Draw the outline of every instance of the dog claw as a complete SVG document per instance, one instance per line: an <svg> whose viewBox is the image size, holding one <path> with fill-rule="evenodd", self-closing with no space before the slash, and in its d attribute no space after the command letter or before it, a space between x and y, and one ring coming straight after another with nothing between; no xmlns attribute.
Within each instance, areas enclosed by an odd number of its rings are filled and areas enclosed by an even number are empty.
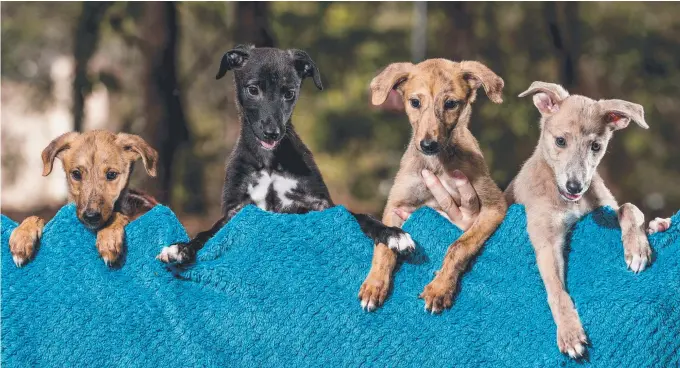
<svg viewBox="0 0 680 368"><path fill-rule="evenodd" d="M17 267L21 268L24 264L26 260L21 257L15 255L15 256L12 257L14 262Z"/></svg>

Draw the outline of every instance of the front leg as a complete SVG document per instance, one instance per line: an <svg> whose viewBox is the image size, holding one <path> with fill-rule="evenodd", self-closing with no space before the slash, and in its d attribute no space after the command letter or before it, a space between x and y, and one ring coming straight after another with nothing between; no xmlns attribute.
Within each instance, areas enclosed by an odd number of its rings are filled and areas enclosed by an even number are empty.
<svg viewBox="0 0 680 368"><path fill-rule="evenodd" d="M225 215L216 222L209 230L199 233L192 239L188 242L178 243L164 247L156 258L165 263L191 264L195 261L197 252L232 218L244 207L251 202L232 206L225 211Z"/></svg>
<svg viewBox="0 0 680 368"><path fill-rule="evenodd" d="M624 256L627 267L635 273L641 272L651 263L652 253L645 230L644 214L634 205L629 202L619 207L617 213L622 233L622 239L624 250Z"/></svg>
<svg viewBox="0 0 680 368"><path fill-rule="evenodd" d="M34 256L41 237L44 226L44 220L36 216L30 216L23 221L18 227L13 230L9 240L10 251L15 264L17 267L21 267L31 260Z"/></svg>
<svg viewBox="0 0 680 368"><path fill-rule="evenodd" d="M388 246L389 241L384 240L375 244L371 267L367 277L361 286L358 296L361 302L361 308L369 312L376 309L382 305L386 299L390 288L392 275L397 263L397 252ZM393 211L396 207L390 203L387 204L383 217L383 222L385 227L400 227L403 222Z"/></svg>
<svg viewBox="0 0 680 368"><path fill-rule="evenodd" d="M124 228L129 222L129 217L115 211L109 224L97 232L96 246L102 258L107 266L111 266L117 262L122 252L124 244Z"/></svg>
<svg viewBox="0 0 680 368"><path fill-rule="evenodd" d="M437 273L434 279L428 284L420 295L425 302L425 310L437 313L452 306L453 296L462 274L467 268L470 262L480 251L484 243L491 235L502 221L507 208L501 206L496 208L483 208L479 216L470 229L448 248L442 267Z"/></svg>
<svg viewBox="0 0 680 368"><path fill-rule="evenodd" d="M586 350L587 338L579 317L572 300L565 288L563 269L564 262L563 249L566 230L561 219L553 219L552 211L537 213L527 209L528 223L528 232L536 254L537 265L546 290L548 303L555 323L557 327L557 344L560 352L574 358L582 357Z"/></svg>

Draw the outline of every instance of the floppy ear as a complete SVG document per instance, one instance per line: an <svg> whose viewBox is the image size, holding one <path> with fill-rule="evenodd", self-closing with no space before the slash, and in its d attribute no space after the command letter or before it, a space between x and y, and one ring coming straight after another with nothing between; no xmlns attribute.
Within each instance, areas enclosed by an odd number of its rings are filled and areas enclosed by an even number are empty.
<svg viewBox="0 0 680 368"><path fill-rule="evenodd" d="M225 53L222 57L218 73L217 72L216 79L218 80L222 78L226 73L227 71L240 68L245 64L248 59L250 55L249 50L253 46L242 45L238 45L233 49Z"/></svg>
<svg viewBox="0 0 680 368"><path fill-rule="evenodd" d="M43 171L42 175L45 176L49 175L52 171L54 159L61 156L62 153L70 147L70 143L81 133L75 132L68 132L58 137L49 143L47 147L43 150L41 155L43 163Z"/></svg>
<svg viewBox="0 0 680 368"><path fill-rule="evenodd" d="M604 119L608 126L613 130L618 130L627 127L630 121L632 120L644 129L648 129L649 127L644 118L644 111L643 106L626 101L613 99L614 100L602 100L598 102L604 112Z"/></svg>
<svg viewBox="0 0 680 368"><path fill-rule="evenodd" d="M534 104L541 113L543 115L549 115L555 113L559 110L560 103L570 95L561 85L538 81L534 81L527 90L521 93L518 97L524 97L533 93L533 100Z"/></svg>
<svg viewBox="0 0 680 368"><path fill-rule="evenodd" d="M372 104L377 106L383 104L387 98L391 90L396 88L407 79L414 65L412 63L404 62L399 63L393 63L389 65L371 81L370 86L372 97Z"/></svg>
<svg viewBox="0 0 680 368"><path fill-rule="evenodd" d="M464 61L460 63L464 79L468 82L471 88L476 89L483 86L487 95L491 101L498 104L502 103L502 90L504 86L504 80L483 64L475 61Z"/></svg>
<svg viewBox="0 0 680 368"><path fill-rule="evenodd" d="M288 50L292 55L295 68L299 74L300 78L304 79L308 77L312 77L315 85L319 90L323 90L322 81L321 83L320 73L317 67L309 55L305 51L299 50Z"/></svg>
<svg viewBox="0 0 680 368"><path fill-rule="evenodd" d="M126 152L126 154L130 161L135 161L141 157L146 170L150 176L155 177L156 175L156 170L158 159L158 154L147 142L140 137L136 135L124 133L118 133L116 136L116 143L121 146Z"/></svg>

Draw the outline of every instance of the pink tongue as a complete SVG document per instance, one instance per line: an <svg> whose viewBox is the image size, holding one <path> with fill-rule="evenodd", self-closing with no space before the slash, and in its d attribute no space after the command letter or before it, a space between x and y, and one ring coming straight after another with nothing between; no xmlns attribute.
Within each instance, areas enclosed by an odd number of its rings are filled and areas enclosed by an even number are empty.
<svg viewBox="0 0 680 368"><path fill-rule="evenodd" d="M275 145L275 143L269 143L262 141L259 142L263 145L262 146L268 149L270 149L274 147Z"/></svg>

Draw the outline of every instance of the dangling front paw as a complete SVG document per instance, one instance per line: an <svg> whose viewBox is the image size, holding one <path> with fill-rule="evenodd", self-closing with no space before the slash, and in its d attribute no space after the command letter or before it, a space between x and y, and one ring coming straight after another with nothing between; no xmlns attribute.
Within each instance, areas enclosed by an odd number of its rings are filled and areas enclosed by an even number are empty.
<svg viewBox="0 0 680 368"><path fill-rule="evenodd" d="M108 267L116 263L122 253L124 244L124 228L120 227L102 228L97 234L96 246L103 260Z"/></svg>
<svg viewBox="0 0 680 368"><path fill-rule="evenodd" d="M574 310L574 315L564 319L557 325L557 344L560 351L564 354L568 354L573 359L577 359L583 357L586 352L587 337L579 318Z"/></svg>
<svg viewBox="0 0 680 368"><path fill-rule="evenodd" d="M33 257L41 236L44 225L44 221L37 217L33 216L24 220L18 227L13 230L9 240L10 251L15 264L18 268L24 265Z"/></svg>
<svg viewBox="0 0 680 368"><path fill-rule="evenodd" d="M367 277L361 286L358 296L360 300L362 309L366 311L371 312L382 306L388 295L390 284L390 275L388 274L381 273L381 271L374 271L372 270Z"/></svg>
<svg viewBox="0 0 680 368"><path fill-rule="evenodd" d="M652 250L646 236L639 236L634 238L634 240L624 242L624 255L627 267L635 273L642 272L651 262Z"/></svg>
<svg viewBox="0 0 680 368"><path fill-rule="evenodd" d="M165 263L177 263L181 264L193 262L193 258L189 252L190 247L189 243L177 243L172 245L164 247L160 253L155 258Z"/></svg>
<svg viewBox="0 0 680 368"><path fill-rule="evenodd" d="M452 283L442 279L437 276L427 285L419 297L425 301L425 310L429 311L433 314L439 313L446 309L450 308L452 305L453 296L455 285Z"/></svg>

